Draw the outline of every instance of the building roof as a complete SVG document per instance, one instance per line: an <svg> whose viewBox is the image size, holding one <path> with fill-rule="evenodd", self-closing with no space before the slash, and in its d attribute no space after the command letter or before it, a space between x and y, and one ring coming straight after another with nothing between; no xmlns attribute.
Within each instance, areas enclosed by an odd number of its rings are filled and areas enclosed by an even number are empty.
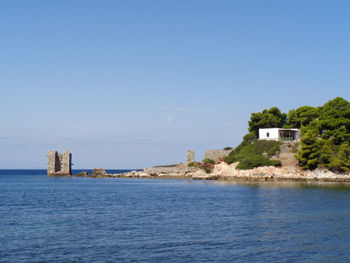
<svg viewBox="0 0 350 263"><path fill-rule="evenodd" d="M295 128L259 128L259 130L270 130L274 129L281 130L285 130L289 131L290 130L294 131L298 131L301 129Z"/></svg>

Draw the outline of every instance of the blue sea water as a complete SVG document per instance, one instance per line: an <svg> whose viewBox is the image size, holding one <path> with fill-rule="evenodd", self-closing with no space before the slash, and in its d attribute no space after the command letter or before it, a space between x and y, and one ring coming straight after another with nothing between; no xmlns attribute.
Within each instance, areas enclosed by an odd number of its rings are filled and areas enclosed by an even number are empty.
<svg viewBox="0 0 350 263"><path fill-rule="evenodd" d="M46 177L46 170L0 170L0 262L350 262L350 187L339 185L315 185L295 183L231 183L200 181L157 179L105 179L62 177Z"/></svg>

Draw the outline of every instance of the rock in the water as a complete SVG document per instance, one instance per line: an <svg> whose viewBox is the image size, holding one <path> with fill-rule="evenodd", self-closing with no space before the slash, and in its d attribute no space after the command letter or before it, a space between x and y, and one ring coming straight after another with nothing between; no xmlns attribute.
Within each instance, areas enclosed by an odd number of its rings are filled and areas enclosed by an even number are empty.
<svg viewBox="0 0 350 263"><path fill-rule="evenodd" d="M151 176L147 173L142 172L137 175L140 177L149 177Z"/></svg>
<svg viewBox="0 0 350 263"><path fill-rule="evenodd" d="M77 174L74 174L74 176L88 176L88 172L84 171Z"/></svg>
<svg viewBox="0 0 350 263"><path fill-rule="evenodd" d="M94 177L107 177L107 172L102 168L96 168L92 171L91 176Z"/></svg>

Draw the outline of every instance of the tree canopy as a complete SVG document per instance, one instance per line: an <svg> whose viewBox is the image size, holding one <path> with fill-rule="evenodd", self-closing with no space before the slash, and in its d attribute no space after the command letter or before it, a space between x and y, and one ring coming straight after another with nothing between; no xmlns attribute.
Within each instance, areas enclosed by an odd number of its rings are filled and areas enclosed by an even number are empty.
<svg viewBox="0 0 350 263"><path fill-rule="evenodd" d="M290 128L299 128L303 126L309 125L311 121L315 120L319 116L318 109L311 106L302 106L295 110L290 110L288 114L287 127Z"/></svg>
<svg viewBox="0 0 350 263"><path fill-rule="evenodd" d="M254 113L251 114L251 118L249 122L249 132L253 132L255 135L257 139L258 136L258 132L259 128L274 128L283 127L286 123L287 118L287 114L281 112L279 108L275 107L271 107L273 108L263 110L262 112Z"/></svg>
<svg viewBox="0 0 350 263"><path fill-rule="evenodd" d="M350 171L350 102L340 97L334 99L329 101L322 106L318 107L308 106L302 106L296 109L290 110L288 114L281 112L279 108L273 107L269 109L265 109L261 112L256 113L252 113L249 123L249 139L258 138L258 132L259 128L300 128L302 137L300 142L301 148L297 156L300 166L304 169L314 169L318 167L326 167L334 171L339 172Z"/></svg>
<svg viewBox="0 0 350 263"><path fill-rule="evenodd" d="M298 155L299 163L303 169L312 169L318 167L326 167L335 172L341 172L350 171L350 162L349 158L350 148L349 144L350 138L350 102L342 98L338 97L329 101L322 106L318 107L314 118L308 123L302 126L301 150Z"/></svg>

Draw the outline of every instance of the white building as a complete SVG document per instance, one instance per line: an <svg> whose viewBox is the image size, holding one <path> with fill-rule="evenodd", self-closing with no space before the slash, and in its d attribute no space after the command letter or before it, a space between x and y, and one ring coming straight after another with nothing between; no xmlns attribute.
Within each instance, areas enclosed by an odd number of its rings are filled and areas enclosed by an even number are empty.
<svg viewBox="0 0 350 263"><path fill-rule="evenodd" d="M300 129L294 129L296 128L291 129L275 128L260 128L259 131L259 140L266 140L285 141L290 141L299 140L300 138Z"/></svg>

